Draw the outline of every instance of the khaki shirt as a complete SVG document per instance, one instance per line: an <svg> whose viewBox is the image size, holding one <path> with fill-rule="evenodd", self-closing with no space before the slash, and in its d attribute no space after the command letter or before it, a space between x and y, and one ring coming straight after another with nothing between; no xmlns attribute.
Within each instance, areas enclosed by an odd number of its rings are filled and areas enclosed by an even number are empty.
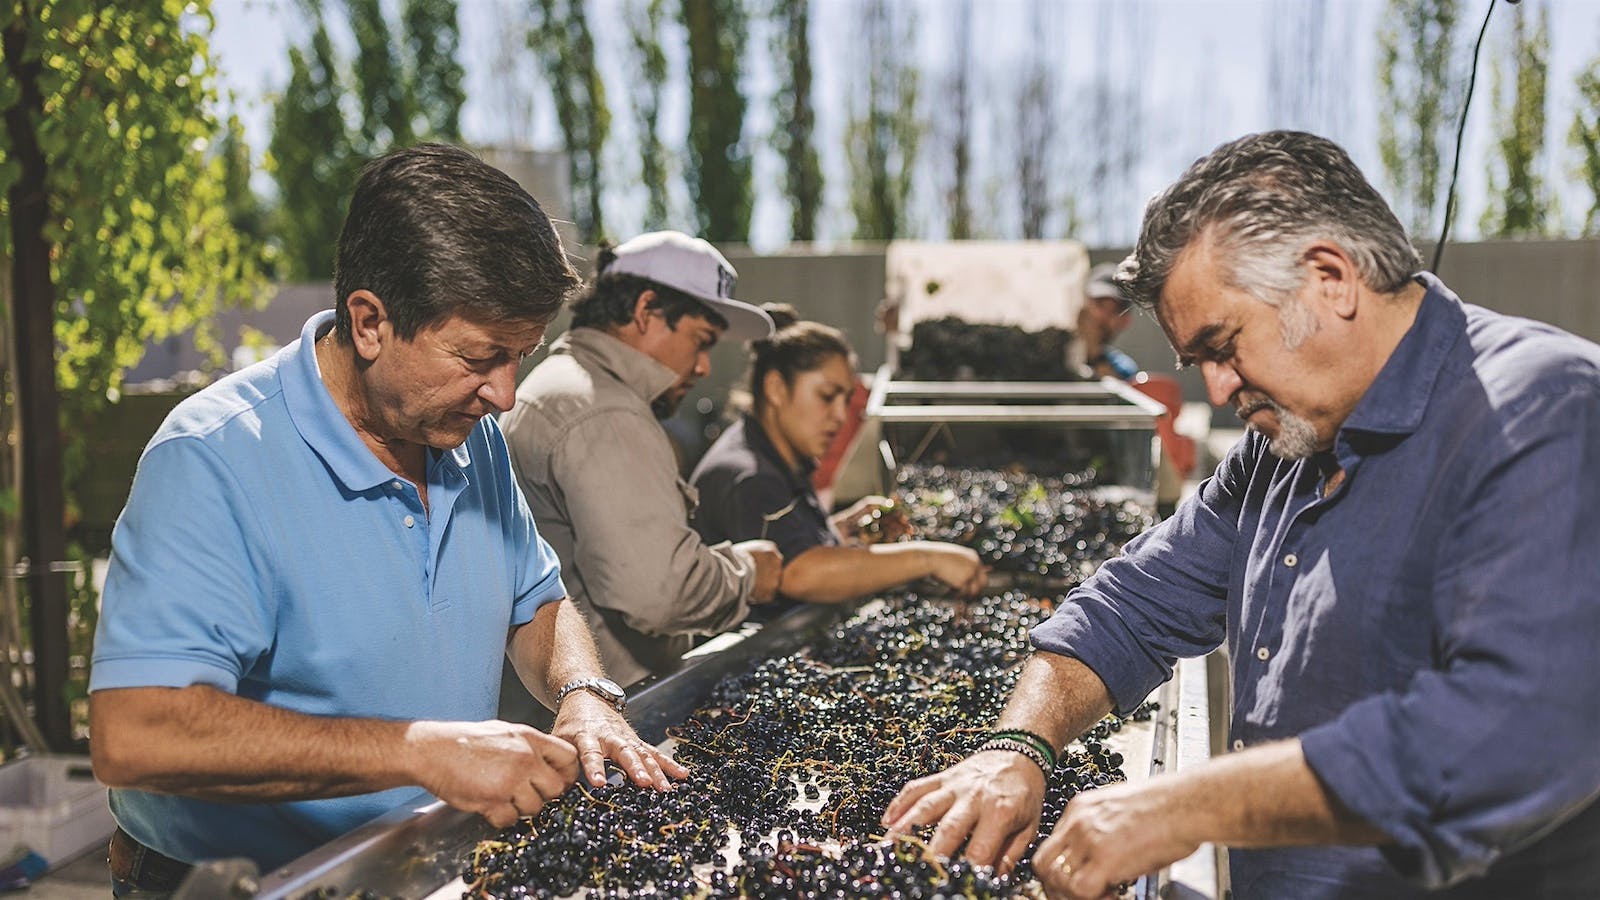
<svg viewBox="0 0 1600 900"><path fill-rule="evenodd" d="M671 369L598 329L574 328L554 343L549 356L518 387L515 406L501 421L516 474L542 535L558 554L566 586L587 618L607 674L623 685L676 668L695 635L712 634L732 628L746 617L756 571L752 558L727 542L708 547L689 525L698 497L679 475L669 439L649 405L677 380Z"/></svg>

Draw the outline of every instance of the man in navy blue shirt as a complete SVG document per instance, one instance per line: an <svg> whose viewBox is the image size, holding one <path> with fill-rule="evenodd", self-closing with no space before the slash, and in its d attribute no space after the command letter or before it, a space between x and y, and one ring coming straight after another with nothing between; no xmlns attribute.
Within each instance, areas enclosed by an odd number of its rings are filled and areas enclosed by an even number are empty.
<svg viewBox="0 0 1600 900"><path fill-rule="evenodd" d="M1129 710L1170 674L1174 661L1230 644L1234 690L1229 754L1186 772L1080 794L1033 859L1051 897L1101 897L1114 885L1183 858L1205 841L1228 845L1236 898L1591 898L1600 884L1600 629L1600 481L1600 348L1553 328L1465 304L1427 272L1394 215L1338 146L1304 133L1272 132L1230 142L1199 161L1147 208L1139 242L1117 278L1133 298L1153 308L1182 364L1199 365L1214 404L1234 407L1250 431L1177 515L1127 546L1032 634L1035 650L997 727L1033 731L1058 748L1109 709ZM949 853L970 837L966 856L1010 868L1035 836L1045 779L1025 754L992 749L907 786L884 815L893 831L938 821L933 849Z"/></svg>

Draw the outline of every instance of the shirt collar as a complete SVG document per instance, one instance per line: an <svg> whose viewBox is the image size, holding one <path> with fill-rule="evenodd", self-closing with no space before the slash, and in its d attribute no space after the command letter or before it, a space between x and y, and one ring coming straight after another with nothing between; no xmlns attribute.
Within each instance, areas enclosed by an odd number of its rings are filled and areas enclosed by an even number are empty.
<svg viewBox="0 0 1600 900"><path fill-rule="evenodd" d="M810 477L816 466L815 461L801 456L799 471L792 469L780 454L760 423L753 416L745 415L742 420L747 442L755 453L765 458L784 474L790 486L798 492L810 489Z"/></svg>
<svg viewBox="0 0 1600 900"><path fill-rule="evenodd" d="M679 375L657 360L599 329L588 327L574 327L551 345L551 353L569 353L583 362L595 365L610 374L648 404L654 400L677 382Z"/></svg>
<svg viewBox="0 0 1600 900"><path fill-rule="evenodd" d="M1423 272L1414 277L1427 289L1413 323L1341 428L1341 433L1353 431L1395 435L1409 435L1419 427L1450 350L1465 332L1466 319L1460 299L1432 273Z"/></svg>
<svg viewBox="0 0 1600 900"><path fill-rule="evenodd" d="M394 480L397 476L372 453L332 398L321 375L315 349L316 342L333 328L334 311L326 310L314 314L304 325L299 339L284 350L285 359L279 370L289 414L302 438L344 486L354 492L366 491ZM464 471L471 463L466 442L447 451L430 450L430 469L444 462Z"/></svg>

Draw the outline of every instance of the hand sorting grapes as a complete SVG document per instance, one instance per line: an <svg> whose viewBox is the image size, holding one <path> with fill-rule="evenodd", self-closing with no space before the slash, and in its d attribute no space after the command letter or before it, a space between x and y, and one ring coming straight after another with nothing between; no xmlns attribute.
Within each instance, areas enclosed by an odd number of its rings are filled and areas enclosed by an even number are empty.
<svg viewBox="0 0 1600 900"><path fill-rule="evenodd" d="M1167 520L1097 489L1094 446L1044 446L1023 471L932 452L898 471L897 492L834 512L827 458L859 435L862 383L847 335L784 306L734 300L737 272L713 245L681 232L652 232L601 250L584 289L539 203L501 172L461 149L426 143L378 158L359 176L336 251L335 306L308 319L298 342L181 402L148 445L114 536L90 680L93 761L119 825L107 853L117 895L168 894L200 862L237 856L272 870L386 813L437 798L503 829L460 861L472 897L1032 897L1101 900L1211 844L1223 848L1235 900L1588 898L1600 878L1600 609L1599 346L1572 335L1464 302L1423 264L1395 214L1340 146L1304 132L1269 131L1222 144L1149 202L1133 253L1095 276L1094 298L1119 331L1143 307L1216 405L1236 412L1246 432ZM679 671L696 642L788 605L866 601L859 613L805 646L725 679L670 732L671 751L645 743L627 719L628 686ZM1227 647L1229 753L1132 782L1117 744L1176 664ZM1070 378L1069 334L972 326L958 319L918 323L903 368L916 377ZM705 376L719 340L748 342L746 402L686 478L662 424ZM554 712L546 730L496 706L505 661L526 689L507 696ZM518 369L572 293L572 327L518 386ZM1105 346L1086 362L1117 369Z"/></svg>

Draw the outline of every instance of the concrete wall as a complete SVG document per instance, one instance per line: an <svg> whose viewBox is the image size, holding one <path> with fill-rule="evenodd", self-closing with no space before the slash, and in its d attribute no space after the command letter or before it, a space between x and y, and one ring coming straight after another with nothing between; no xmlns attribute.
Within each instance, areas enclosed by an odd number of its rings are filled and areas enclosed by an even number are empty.
<svg viewBox="0 0 1600 900"><path fill-rule="evenodd" d="M1544 321L1600 343L1600 239L1581 240L1496 241L1450 244L1440 265L1442 278L1465 301L1506 313ZM866 369L881 361L884 341L872 328L872 311L883 292L882 247L871 247L836 256L818 256L807 253L754 257L729 255L741 273L740 295L769 300L767 293L790 289L783 297L774 293L769 299L788 299L810 317L836 324L850 334ZM1197 371L1174 371L1175 356L1155 320L1142 311L1117 344L1150 372L1175 376L1183 386L1186 400L1204 403L1207 395ZM1127 249L1091 250L1091 263L1117 261L1127 255ZM1219 425L1238 427L1232 412L1222 411L1216 419Z"/></svg>
<svg viewBox="0 0 1600 900"><path fill-rule="evenodd" d="M1446 282L1466 300L1503 312L1549 322L1592 340L1600 341L1600 239L1561 241L1501 241L1450 245L1441 266ZM727 255L740 273L737 295L748 300L790 302L805 316L838 326L851 337L864 371L872 371L884 360L885 340L874 328L874 312L884 290L884 245L853 245L820 254L805 246L762 257L740 247L727 248ZM218 331L230 353L243 326L255 328L284 343L294 339L308 314L331 304L331 288L323 285L290 285L264 311L227 311L218 316ZM1178 376L1189 401L1205 401L1204 388L1196 372L1174 373L1172 352L1155 321L1142 312L1118 344L1150 372ZM731 344L719 346L713 354L713 373L687 402L681 428L703 429L705 416L693 412L697 399L707 398L719 407L746 370L746 348ZM129 381L165 378L205 363L186 338L175 338L153 347L144 362L130 373ZM1093 263L1122 259L1125 249L1091 251ZM1237 425L1230 413L1222 412L1218 424ZM562 318L551 331L558 335L566 325Z"/></svg>

